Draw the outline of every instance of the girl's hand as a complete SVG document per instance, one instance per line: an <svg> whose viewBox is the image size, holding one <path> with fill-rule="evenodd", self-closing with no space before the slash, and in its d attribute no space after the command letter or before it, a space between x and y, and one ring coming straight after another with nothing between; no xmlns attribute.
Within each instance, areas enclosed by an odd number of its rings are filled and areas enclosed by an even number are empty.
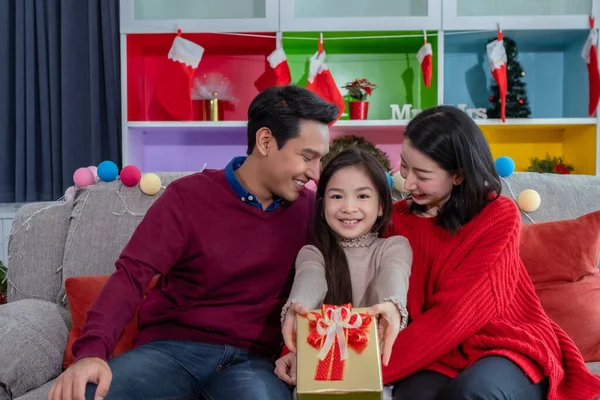
<svg viewBox="0 0 600 400"><path fill-rule="evenodd" d="M278 359L275 363L275 368L274 373L282 380L290 385L296 385L296 355L292 353L289 353L284 356Z"/></svg>
<svg viewBox="0 0 600 400"><path fill-rule="evenodd" d="M383 303L377 304L367 309L368 314L378 317L378 333L382 350L383 348L382 361L383 365L387 366L389 362L394 342L399 332L401 324L401 316L397 306L393 303L388 301Z"/></svg>
<svg viewBox="0 0 600 400"><path fill-rule="evenodd" d="M284 318L282 329L282 333L285 345L295 357L296 352L295 341L295 323L297 314L304 315L308 314L308 310L303 304L299 303L293 303L288 309Z"/></svg>

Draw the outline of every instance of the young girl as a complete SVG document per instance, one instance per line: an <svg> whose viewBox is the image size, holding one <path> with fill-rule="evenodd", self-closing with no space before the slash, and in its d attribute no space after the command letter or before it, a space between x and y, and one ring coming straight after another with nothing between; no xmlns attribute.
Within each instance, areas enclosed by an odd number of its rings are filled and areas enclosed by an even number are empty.
<svg viewBox="0 0 600 400"><path fill-rule="evenodd" d="M540 303L526 269L519 256L520 213L513 200L500 195L502 186L486 141L478 127L468 115L455 107L439 106L421 112L407 125L401 159L401 172L410 198L396 203L389 234L406 236L415 252L407 302L412 323L397 336L389 366L383 368L384 383L395 382L395 399L510 399L514 400L569 399L593 399L600 395L600 379L588 370L579 351L568 335L547 317Z"/></svg>
<svg viewBox="0 0 600 400"><path fill-rule="evenodd" d="M412 259L412 252L407 240L399 235L385 239L379 237L387 225L392 209L391 193L385 171L371 154L358 148L351 148L341 152L329 161L322 172L317 189L317 202L315 212L315 225L316 245L308 245L302 248L297 257L295 278L289 299L282 311L283 335L287 348L295 353L295 346L292 337L296 314L305 314L310 309L318 309L323 303L337 305L352 303L353 307L369 307L368 312L379 317L379 335L382 342L383 364L387 364L395 337L407 325L406 299ZM290 384L294 384L295 354L289 354L278 360L276 374Z"/></svg>

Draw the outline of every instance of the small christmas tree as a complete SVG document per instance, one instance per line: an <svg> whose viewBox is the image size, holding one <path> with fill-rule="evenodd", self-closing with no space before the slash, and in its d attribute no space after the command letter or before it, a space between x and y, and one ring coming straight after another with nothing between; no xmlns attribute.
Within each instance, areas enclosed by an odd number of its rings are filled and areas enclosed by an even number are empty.
<svg viewBox="0 0 600 400"><path fill-rule="evenodd" d="M505 36L503 40L507 58L507 77L506 118L527 118L531 114L525 89L526 84L522 80L525 75L525 72L520 63L516 60L518 52L515 41ZM492 86L493 95L488 98L493 105L488 109L487 114L488 118L501 118L501 108L498 84ZM488 42L495 40L491 38Z"/></svg>

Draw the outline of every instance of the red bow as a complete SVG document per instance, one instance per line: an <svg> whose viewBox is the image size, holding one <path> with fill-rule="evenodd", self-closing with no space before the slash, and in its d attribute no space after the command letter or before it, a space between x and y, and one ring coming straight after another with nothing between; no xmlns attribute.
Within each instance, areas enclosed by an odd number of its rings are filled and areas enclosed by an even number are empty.
<svg viewBox="0 0 600 400"><path fill-rule="evenodd" d="M362 313L352 312L352 304L345 304L341 306L323 305L320 312L312 312L307 315L309 322L309 332L307 340L311 346L319 350L315 380L343 380L343 375L348 348L360 353L366 348L368 341L368 334L372 319L370 315Z"/></svg>

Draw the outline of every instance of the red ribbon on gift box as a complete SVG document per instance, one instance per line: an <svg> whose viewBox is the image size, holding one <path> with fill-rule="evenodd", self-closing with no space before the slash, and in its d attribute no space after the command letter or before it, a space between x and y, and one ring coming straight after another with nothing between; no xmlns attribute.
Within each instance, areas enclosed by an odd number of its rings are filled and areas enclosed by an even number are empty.
<svg viewBox="0 0 600 400"><path fill-rule="evenodd" d="M347 357L348 348L360 353L366 348L368 341L368 333L373 318L368 314L353 312L351 304L345 304L341 306L323 305L320 312L312 312L307 315L309 322L309 332L307 340L311 346L319 350L317 367L314 380L343 380L343 376Z"/></svg>

